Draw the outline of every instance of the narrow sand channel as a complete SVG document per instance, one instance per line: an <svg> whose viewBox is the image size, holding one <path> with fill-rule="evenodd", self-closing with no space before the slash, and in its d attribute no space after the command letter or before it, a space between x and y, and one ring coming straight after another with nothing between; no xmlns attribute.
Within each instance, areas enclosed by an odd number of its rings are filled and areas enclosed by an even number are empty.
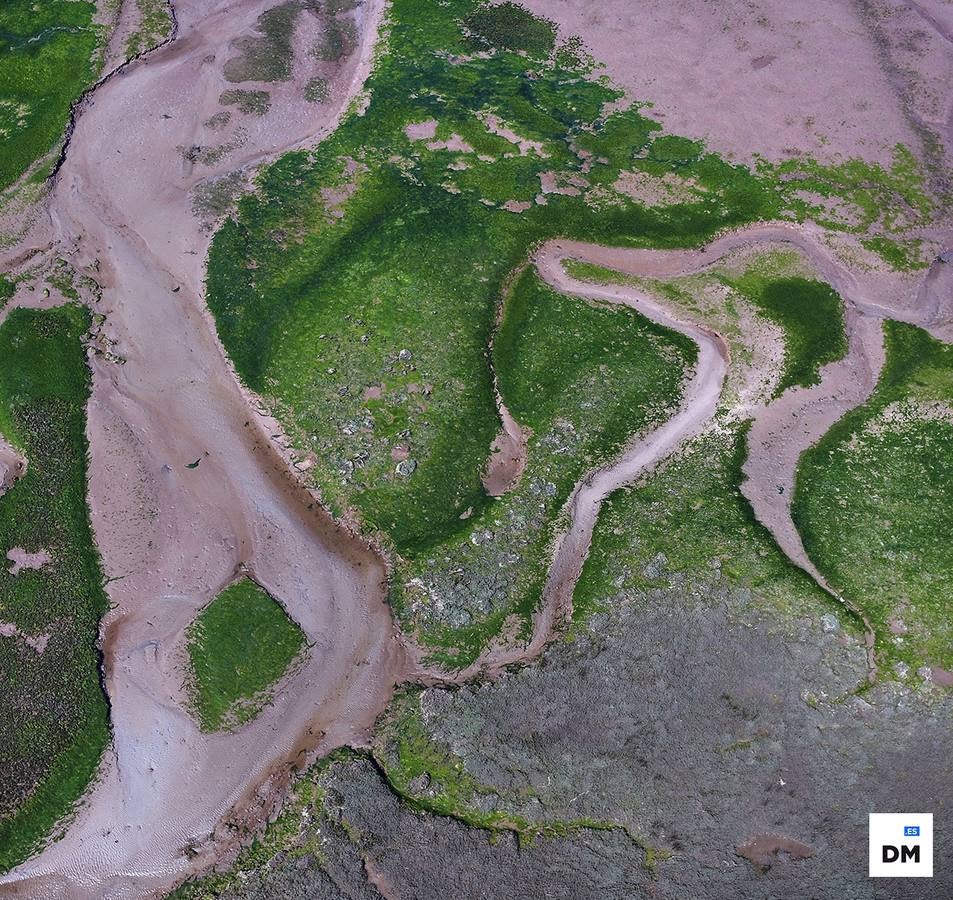
<svg viewBox="0 0 953 900"><path fill-rule="evenodd" d="M105 81L82 108L50 201L54 244L102 284L106 327L124 366L95 359L89 415L91 512L114 606L102 624L105 684L110 698L113 741L97 781L64 838L2 879L1 894L34 898L137 897L163 891L188 872L209 865L234 839L226 828L209 840L224 817L254 825L266 814L293 766L341 744L360 745L406 668L384 597L386 574L383 562L362 543L335 525L295 482L269 440L269 430L240 391L204 315L202 296L207 238L192 217L188 190L210 171L193 171L177 149L206 141L202 123L217 109L221 64L233 39L247 30L271 2L177 2L178 39ZM307 662L257 719L233 735L204 735L183 710L178 655L185 626L234 576L243 565L285 606L313 643ZM267 122L252 123L246 144L223 164L228 168L256 162L326 133L361 86L369 67L381 5L370 3L362 24L362 47L340 71L332 103L318 108L275 104Z"/></svg>
<svg viewBox="0 0 953 900"><path fill-rule="evenodd" d="M508 666L536 659L571 614L574 589L588 553L601 504L608 495L651 470L690 437L699 432L714 415L727 369L729 350L719 334L678 317L649 294L629 286L597 286L571 278L561 264L567 256L577 256L585 246L567 241L550 241L541 248L533 259L538 272L547 283L564 293L626 305L655 322L682 333L695 342L699 351L695 369L685 386L680 407L669 420L631 444L615 462L587 474L576 487L567 503L569 527L558 539L529 642L492 648L472 665L450 677L420 671L417 677L430 682L461 683L478 675L497 676ZM507 412L503 417L504 432L514 429L518 432L509 437L512 444L518 443L520 427Z"/></svg>
<svg viewBox="0 0 953 900"><path fill-rule="evenodd" d="M870 398L884 363L881 319L889 317L915 324L948 341L953 329L953 267L944 256L936 260L922 279L894 278L878 273L861 278L841 263L824 240L822 230L810 226L763 222L725 234L701 249L668 251L607 247L573 241L550 241L537 253L536 263L539 273L552 287L567 293L625 303L654 320L684 333L700 346L696 375L686 392L681 410L672 420L629 449L616 462L584 479L570 500L571 527L558 545L533 640L552 628L554 619L571 611L572 592L587 554L601 501L615 489L629 483L673 451L684 439L701 430L715 412L718 396L709 397L716 364L703 341L714 337L696 324L684 323L654 299L632 286L605 286L582 283L569 276L561 263L568 258L594 263L633 276L668 279L702 272L738 248L794 246L822 278L837 290L843 301L849 350L843 359L822 367L819 384L811 388L795 387L755 410L741 488L756 515L791 562L811 576L823 590L847 607L864 626L869 678L873 682L877 672L873 627L856 604L834 591L807 555L790 513L797 467L802 453L816 443L838 419ZM707 378L708 391L700 392L699 379ZM724 364L718 377L719 393L724 374Z"/></svg>

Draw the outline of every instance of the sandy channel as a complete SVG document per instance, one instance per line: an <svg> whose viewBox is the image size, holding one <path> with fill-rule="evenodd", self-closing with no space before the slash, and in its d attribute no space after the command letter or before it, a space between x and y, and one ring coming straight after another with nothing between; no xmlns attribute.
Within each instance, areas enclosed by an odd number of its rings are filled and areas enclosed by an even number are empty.
<svg viewBox="0 0 953 900"><path fill-rule="evenodd" d="M104 287L100 307L119 365L94 357L88 428L91 451L89 502L113 608L101 625L105 683L111 706L113 741L99 776L64 837L0 880L0 895L36 898L122 898L161 893L182 877L215 861L239 835L218 825L224 818L254 827L267 815L294 767L339 745L360 745L407 667L384 597L387 570L378 556L332 521L296 482L271 443L269 429L241 392L205 316L203 286L208 236L191 215L189 189L215 170L193 168L177 149L207 141L203 122L218 109L217 96L229 86L219 74L232 40L248 31L271 2L184 0L176 4L178 38L102 82L81 109L49 203L53 245ZM256 720L232 735L203 735L183 708L178 655L184 630L201 608L235 577L242 566L278 599L307 634L311 647L305 664ZM370 3L358 12L363 43L337 74L331 102L302 110L300 79L276 92L269 117L249 124L247 142L221 165L228 170L260 161L328 133L367 77L382 4Z"/></svg>
<svg viewBox="0 0 953 900"><path fill-rule="evenodd" d="M571 609L571 594L587 555L600 503L613 490L631 482L704 427L715 411L718 398L709 396L717 381L719 393L725 369L706 349L705 341L717 338L696 324L682 322L673 311L633 286L599 286L578 281L567 274L562 261L572 259L593 263L630 275L653 279L669 279L703 272L737 250L752 248L794 247L823 280L837 290L843 302L849 349L842 359L822 367L818 386L793 388L754 409L741 490L751 504L757 519L767 528L790 561L811 576L822 589L850 610L864 628L869 680L876 679L875 635L870 622L856 604L833 589L808 556L790 513L798 462L803 452L816 443L839 418L869 399L885 361L881 322L888 317L918 325L944 341L953 338L953 267L947 253L937 258L922 277L892 276L882 271L856 272L848 268L830 247L820 228L784 223L761 223L723 234L701 249L665 251L607 247L572 241L551 241L540 250L535 261L540 275L555 289L580 296L625 303L647 316L692 338L701 349L695 374L684 395L682 408L673 419L625 452L618 461L583 480L570 500L571 527L558 545L547 585L541 625L551 629L553 617L565 617Z"/></svg>

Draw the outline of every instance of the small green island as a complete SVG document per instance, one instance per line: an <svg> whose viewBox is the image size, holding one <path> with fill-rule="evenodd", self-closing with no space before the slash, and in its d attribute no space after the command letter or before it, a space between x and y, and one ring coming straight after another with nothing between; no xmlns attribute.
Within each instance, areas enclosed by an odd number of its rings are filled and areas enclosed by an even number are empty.
<svg viewBox="0 0 953 900"><path fill-rule="evenodd" d="M284 676L301 655L307 644L304 633L290 618L279 603L251 579L243 577L223 590L199 615L186 632L189 663L186 687L192 709L203 731L209 732L236 729L255 718L271 700L276 682Z"/></svg>

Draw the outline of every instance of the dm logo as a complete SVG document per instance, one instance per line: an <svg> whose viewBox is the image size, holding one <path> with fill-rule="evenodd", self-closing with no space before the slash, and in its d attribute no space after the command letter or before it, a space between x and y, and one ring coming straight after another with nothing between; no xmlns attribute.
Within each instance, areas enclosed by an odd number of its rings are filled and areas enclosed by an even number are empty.
<svg viewBox="0 0 953 900"><path fill-rule="evenodd" d="M893 814L871 813L869 817L869 876L874 877L933 877L933 814Z"/></svg>

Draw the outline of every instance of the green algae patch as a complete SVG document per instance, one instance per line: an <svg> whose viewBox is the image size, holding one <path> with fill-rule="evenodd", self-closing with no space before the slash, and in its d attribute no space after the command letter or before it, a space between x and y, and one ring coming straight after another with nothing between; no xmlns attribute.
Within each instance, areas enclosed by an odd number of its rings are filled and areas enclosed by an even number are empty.
<svg viewBox="0 0 953 900"><path fill-rule="evenodd" d="M747 423L722 419L715 428L690 441L648 481L619 491L608 498L594 533L591 550L574 595L574 621L578 627L622 592L635 591L650 597L652 590L680 590L688 601L702 601L719 587L747 593L761 607L778 612L780 622L803 615L833 614L851 633L858 633L856 624L801 571L792 566L765 529L756 520L740 489Z"/></svg>
<svg viewBox="0 0 953 900"><path fill-rule="evenodd" d="M156 46L167 38L172 27L172 22L169 3L165 0L135 0L139 18L138 27L128 36L125 49L127 57L131 58Z"/></svg>
<svg viewBox="0 0 953 900"><path fill-rule="evenodd" d="M607 113L623 95L605 79L592 79L593 62L574 44L551 44L525 35L547 27L511 3L490 7L465 0L438 3L394 0L364 97L318 149L287 154L259 174L254 189L217 233L210 252L206 295L221 338L242 380L272 408L299 454L315 460L307 476L334 514L347 514L392 551L398 565L391 600L406 627L423 629L449 665L462 664L520 608L523 620L536 603L546 543L505 551L503 569L471 576L469 559L489 553L499 534L527 518L487 495L480 477L498 429L489 346L501 298L534 246L553 237L566 237L622 246L683 247L698 245L722 230L765 219L811 214L812 207L794 204L796 173L734 165L684 137L668 134L637 105ZM541 469L557 466L543 441L566 447L564 436L554 432L578 405L578 395L544 402L546 425L528 421L541 411L517 396L528 387L507 376L507 337L500 334L500 380L537 436L529 456L544 454ZM586 453L598 465L608 445L651 421L628 414L641 400L629 399ZM527 530L533 538L550 528L563 481L527 475L526 485L535 484L545 521ZM482 16L515 16L527 26L511 29L518 48L487 25L484 51L474 54L474 36ZM891 193L917 200L915 174L902 159L890 182ZM519 351L537 379L546 371L533 354L546 353L537 342L522 342ZM849 183L848 172L812 171L812 179ZM587 343L586 324L569 343L571 352ZM644 186L666 190L646 201ZM429 572L458 570L455 588L448 575ZM671 361L679 379L685 359Z"/></svg>
<svg viewBox="0 0 953 900"><path fill-rule="evenodd" d="M494 345L494 359L504 400L517 420L539 434L561 414L567 414L574 395L585 409L591 409L604 393L609 405L599 416L600 421L587 423L592 456L607 459L618 452L654 403L654 419L663 418L677 398L680 375L695 361L696 345L684 335L653 323L623 304L601 303L559 293L543 283L531 270L519 276L506 302L503 320ZM660 383L666 387L655 395Z"/></svg>
<svg viewBox="0 0 953 900"><path fill-rule="evenodd" d="M30 0L6 0L0 7L0 191L10 186L38 159L51 151L66 127L70 106L95 79L101 66L101 51L105 41L105 30L93 22L96 4L79 0L46 0L42 4Z"/></svg>
<svg viewBox="0 0 953 900"><path fill-rule="evenodd" d="M751 348L755 337L740 327L752 312L764 313L752 295L777 290L782 304L789 303L791 281L811 298L818 292L829 305L822 318L827 328L844 331L837 296L825 285L795 276L803 268L796 253L760 253L731 271L719 269L670 282L639 278L576 259L563 262L569 276L596 284L628 284L663 297L676 311L721 333L729 343L731 359L722 401L710 428L684 444L649 477L615 493L606 500L594 533L590 554L573 597L575 629L619 599L634 594L651 598L653 591L678 591L688 604L726 591L749 599L756 605L777 614L781 623L829 613L840 626L857 635L859 625L782 554L768 531L758 522L741 490L749 419L739 417L734 398L747 393L760 365ZM783 308L791 321L781 323L788 347L814 312L795 302L792 309ZM809 347L793 355L795 359L817 361Z"/></svg>
<svg viewBox="0 0 953 900"><path fill-rule="evenodd" d="M924 173L910 149L899 143L893 148L891 165L887 167L853 158L834 164L824 164L807 157L796 157L775 165L762 163L758 170L776 181L787 212L799 220L809 218L828 228L861 233L875 227L886 235L897 235L926 222L937 207L924 186Z"/></svg>
<svg viewBox="0 0 953 900"><path fill-rule="evenodd" d="M913 271L929 267L929 263L925 257L922 241L915 239L893 239L880 235L862 240L863 246L875 252L893 268L899 271Z"/></svg>
<svg viewBox="0 0 953 900"><path fill-rule="evenodd" d="M386 774L390 784L399 795L416 807L433 813L455 816L474 826L491 828L515 824L502 813L481 811L479 807L485 798L498 797L498 792L483 785L466 770L462 760L429 733L421 717L419 692L409 691L398 695L391 703L386 714L378 726L373 755Z"/></svg>
<svg viewBox="0 0 953 900"><path fill-rule="evenodd" d="M725 282L748 297L763 315L781 327L785 337L784 371L775 391L776 396L793 385L811 386L820 383L820 369L825 364L842 358L847 352L847 340L844 322L843 302L833 288L822 282L801 278L766 278L753 269L736 279L725 278Z"/></svg>
<svg viewBox="0 0 953 900"><path fill-rule="evenodd" d="M567 837L585 830L623 832L634 848L643 853L643 864L650 872L657 861L668 859L668 851L655 847L616 822L586 818L530 821L521 816L481 811L463 801L474 788L484 798L496 796L495 790L481 786L463 772L463 762L444 746L428 737L419 721L406 721L412 696L399 695L394 706L398 722L390 712L384 729L392 736L394 726L413 737L409 738L422 755L412 765L446 765L439 773L461 778L461 787L451 789L458 803L450 802L448 793L434 800L429 790L419 793L416 785L406 793L401 790L410 771L383 761L380 744L368 753L342 749L317 762L294 786L280 813L251 844L243 847L228 871L212 871L182 884L169 895L169 900L211 900L216 897L247 895L250 889L257 896L284 896L314 889L294 875L289 889L278 870L287 865L296 875L304 870L320 868L332 879L341 868L343 846L350 845L363 880L360 861L374 835L366 830L367 822L351 822L358 790L363 786L389 794L422 817L448 816L464 824L484 830L491 845L505 832L514 834L522 848L541 840Z"/></svg>
<svg viewBox="0 0 953 900"><path fill-rule="evenodd" d="M484 4L466 16L463 21L465 30L476 45L482 49L491 48L514 51L523 51L546 57L555 47L556 27L551 21L535 16L517 3L505 2L493 5Z"/></svg>
<svg viewBox="0 0 953 900"><path fill-rule="evenodd" d="M191 703L204 731L232 730L253 719L271 700L276 682L286 674L305 648L306 642L303 632L268 593L248 578L242 578L221 592L199 615L187 632L187 645L190 667L187 685Z"/></svg>
<svg viewBox="0 0 953 900"><path fill-rule="evenodd" d="M14 626L19 634L0 637L0 871L24 861L70 810L93 777L108 739L107 704L99 680L97 643L99 620L108 607L86 505L86 405L89 393L89 377L81 340L90 325L86 310L70 305L47 311L13 310L0 330L0 433L28 459L26 472L0 499L0 621ZM12 548L48 555L49 561L37 568L26 568L12 575L4 558Z"/></svg>
<svg viewBox="0 0 953 900"><path fill-rule="evenodd" d="M809 556L834 586L865 611L875 627L880 653L904 675L925 665L953 668L953 568L950 564L950 535L953 529L953 347L934 340L925 331L892 320L885 323L887 363L870 401L845 416L802 458L792 510Z"/></svg>

